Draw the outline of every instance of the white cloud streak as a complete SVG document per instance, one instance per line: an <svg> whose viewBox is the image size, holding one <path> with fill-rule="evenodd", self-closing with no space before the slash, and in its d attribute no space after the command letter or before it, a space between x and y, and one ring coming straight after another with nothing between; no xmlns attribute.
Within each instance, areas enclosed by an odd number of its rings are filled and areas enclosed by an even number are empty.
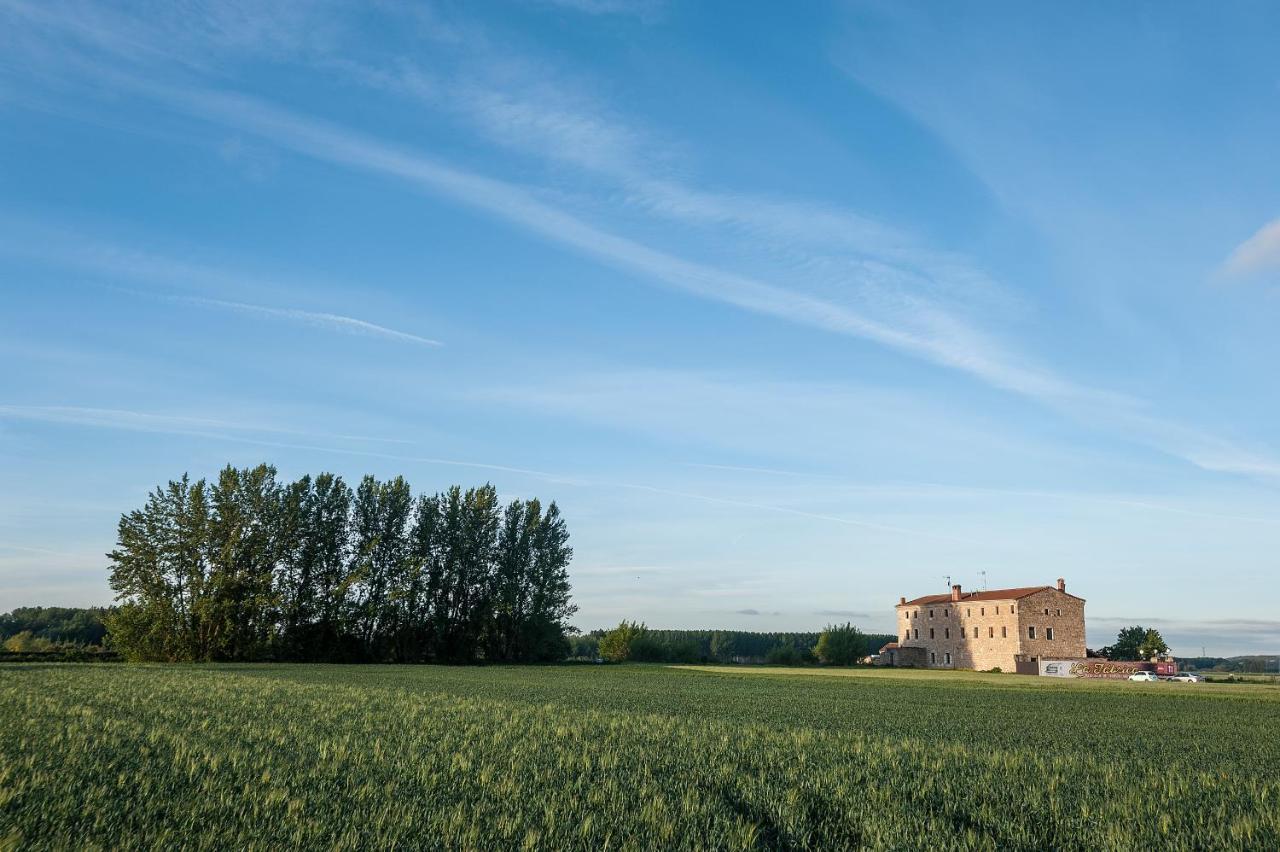
<svg viewBox="0 0 1280 852"><path fill-rule="evenodd" d="M52 406L0 404L0 418L6 418L83 426L206 437L224 438L230 440L245 440L239 435L259 433L370 442L403 444L412 442L401 439L373 437L357 435L296 430L242 421L233 421L177 415L160 414L122 409L78 406Z"/></svg>
<svg viewBox="0 0 1280 852"><path fill-rule="evenodd" d="M664 4L663 0L536 0L542 4L563 8L591 15L620 15L648 17L657 13Z"/></svg>
<svg viewBox="0 0 1280 852"><path fill-rule="evenodd" d="M1280 218L1265 225L1235 249L1222 267L1221 274L1232 277L1250 277L1267 271L1280 271Z"/></svg>
<svg viewBox="0 0 1280 852"><path fill-rule="evenodd" d="M187 304L223 309L255 316L283 319L347 334L375 337L439 348L444 345L439 341L400 331L355 318L336 314L291 308L279 308L217 299L190 297L175 297L174 300Z"/></svg>
<svg viewBox="0 0 1280 852"><path fill-rule="evenodd" d="M84 270L96 276L125 278L134 282L180 289L197 288L220 291L235 287L251 286L257 290L271 289L271 283L246 275L115 245L101 243L86 238L20 223L0 246L8 255L36 259L43 263ZM185 305L223 310L263 318L287 321L344 334L371 337L436 348L444 346L443 342L346 315L288 307L278 307L210 297L126 290L133 295L156 298ZM29 243L24 243L24 237L30 237Z"/></svg>

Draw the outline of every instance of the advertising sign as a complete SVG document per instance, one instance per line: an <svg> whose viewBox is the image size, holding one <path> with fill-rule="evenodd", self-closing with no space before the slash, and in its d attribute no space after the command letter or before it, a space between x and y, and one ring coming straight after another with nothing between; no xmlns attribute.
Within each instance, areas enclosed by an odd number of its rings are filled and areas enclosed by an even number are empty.
<svg viewBox="0 0 1280 852"><path fill-rule="evenodd" d="M1138 662L1119 662L1099 659L1081 660L1043 660L1039 660L1039 675L1046 676L1096 679L1126 679L1131 675L1140 671L1149 671L1154 668L1153 664Z"/></svg>

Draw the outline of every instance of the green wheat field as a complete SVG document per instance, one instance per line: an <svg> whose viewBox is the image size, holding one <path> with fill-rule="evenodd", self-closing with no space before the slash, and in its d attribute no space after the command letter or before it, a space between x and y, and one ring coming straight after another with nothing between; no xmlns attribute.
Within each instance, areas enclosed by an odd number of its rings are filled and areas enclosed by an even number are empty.
<svg viewBox="0 0 1280 852"><path fill-rule="evenodd" d="M280 849L285 848L648 849L854 848L1009 849L1280 848L1280 688L1258 685L1079 683L1010 675L639 666L471 667L243 665L209 666L14 664L0 668L0 848Z"/></svg>

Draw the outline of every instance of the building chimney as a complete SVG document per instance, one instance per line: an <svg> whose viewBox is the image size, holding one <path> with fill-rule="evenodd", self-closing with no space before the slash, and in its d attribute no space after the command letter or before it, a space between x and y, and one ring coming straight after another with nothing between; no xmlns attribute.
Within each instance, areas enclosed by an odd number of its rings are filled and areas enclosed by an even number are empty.
<svg viewBox="0 0 1280 852"><path fill-rule="evenodd" d="M906 601L905 596L901 596L899 605L905 605Z"/></svg>
<svg viewBox="0 0 1280 852"><path fill-rule="evenodd" d="M1061 592L1065 592L1066 587L1064 578L1057 578L1057 590Z"/></svg>
<svg viewBox="0 0 1280 852"><path fill-rule="evenodd" d="M961 584L954 584L951 588L951 601L959 601L961 598Z"/></svg>

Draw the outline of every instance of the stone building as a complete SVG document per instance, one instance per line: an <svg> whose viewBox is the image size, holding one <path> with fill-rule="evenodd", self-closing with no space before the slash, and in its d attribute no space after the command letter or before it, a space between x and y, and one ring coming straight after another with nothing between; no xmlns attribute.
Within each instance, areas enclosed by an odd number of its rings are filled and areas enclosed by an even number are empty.
<svg viewBox="0 0 1280 852"><path fill-rule="evenodd" d="M1067 593L1064 579L1058 579L1057 585L963 592L961 585L953 585L950 594L929 595L908 601L904 596L896 607L898 644L893 664L965 669L1014 671L1017 661L1085 658L1084 599Z"/></svg>

